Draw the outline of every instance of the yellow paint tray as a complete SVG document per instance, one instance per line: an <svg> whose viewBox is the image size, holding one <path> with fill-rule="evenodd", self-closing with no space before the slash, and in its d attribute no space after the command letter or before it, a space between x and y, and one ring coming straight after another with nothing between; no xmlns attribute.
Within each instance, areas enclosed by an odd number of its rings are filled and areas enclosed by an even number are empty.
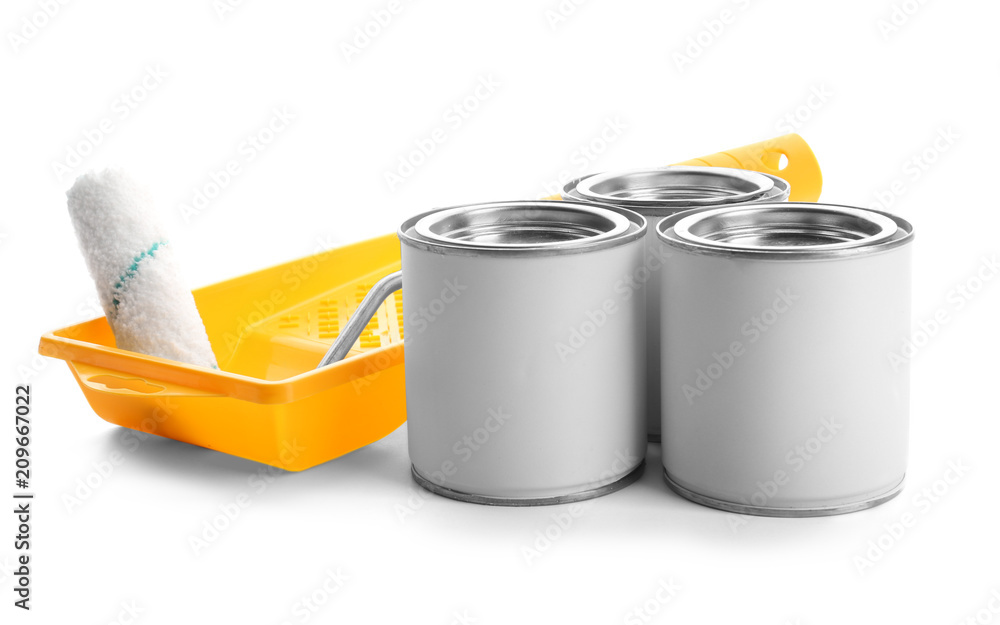
<svg viewBox="0 0 1000 625"><path fill-rule="evenodd" d="M367 445L391 433L405 421L402 336L402 301L400 292L390 294L343 361L315 369L372 284L400 267L398 238L393 234L321 253L196 290L193 294L221 369L215 370L117 349L111 327L103 317L58 330L41 337L39 353L65 360L94 411L110 423L205 447L293 471L301 471Z"/></svg>
<svg viewBox="0 0 1000 625"><path fill-rule="evenodd" d="M39 348L40 354L65 360L94 411L110 423L205 447L289 470L300 471L348 453L388 435L406 421L402 334L402 299L399 290L387 296L343 361L315 369L373 284L400 268L399 243L395 233L308 257L196 290L194 297L221 369L215 370L117 349L109 323L102 317L43 335ZM800 136L792 134L682 163L696 165L736 167L779 174L792 184L792 200L816 201L823 181L813 152ZM779 170L780 156L786 156L788 166Z"/></svg>

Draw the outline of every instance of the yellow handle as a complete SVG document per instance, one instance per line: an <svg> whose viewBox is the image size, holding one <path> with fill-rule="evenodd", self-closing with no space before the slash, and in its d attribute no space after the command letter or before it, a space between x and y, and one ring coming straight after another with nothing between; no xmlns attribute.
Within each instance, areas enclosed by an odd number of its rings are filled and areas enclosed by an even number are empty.
<svg viewBox="0 0 1000 625"><path fill-rule="evenodd" d="M822 174L814 153L802 137L793 133L760 142L677 163L674 165L728 167L769 173L785 179L791 185L789 201L815 202L819 199L822 187ZM561 200L562 196L558 194L542 198L546 200ZM784 168L780 168L782 155L788 160Z"/></svg>
<svg viewBox="0 0 1000 625"><path fill-rule="evenodd" d="M749 145L678 163L676 165L729 167L763 172L779 176L789 182L791 186L789 201L815 202L819 199L822 187L822 174L814 153L802 137L793 133ZM779 169L782 155L787 158L787 166Z"/></svg>

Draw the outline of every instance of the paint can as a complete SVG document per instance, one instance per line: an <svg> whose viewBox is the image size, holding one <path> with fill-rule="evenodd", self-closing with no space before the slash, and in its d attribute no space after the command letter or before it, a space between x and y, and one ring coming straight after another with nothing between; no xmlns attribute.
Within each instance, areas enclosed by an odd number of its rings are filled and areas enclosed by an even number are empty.
<svg viewBox="0 0 1000 625"><path fill-rule="evenodd" d="M664 217L696 207L749 203L786 201L789 197L790 185L784 180L771 174L721 167L673 166L596 174L571 181L564 187L563 198L617 206L639 212L651 223L646 238L646 266L651 275L646 283L647 295L647 433L650 441L661 441L660 426L661 402L660 398L659 271L664 261L654 225Z"/></svg>
<svg viewBox="0 0 1000 625"><path fill-rule="evenodd" d="M839 514L876 506L901 492L907 461L909 371L892 356L909 335L912 226L901 218L873 210L825 204L775 203L691 210L662 219L655 230L671 256L661 273L663 477L674 491L697 503L737 513L794 517Z"/></svg>
<svg viewBox="0 0 1000 625"><path fill-rule="evenodd" d="M540 505L578 501L610 493L636 480L643 470L645 453L645 293L626 286L642 261L646 220L636 213L623 209L560 201L511 201L438 209L407 220L399 229L405 287L403 302L409 452L414 480L433 493L469 502L499 505Z"/></svg>

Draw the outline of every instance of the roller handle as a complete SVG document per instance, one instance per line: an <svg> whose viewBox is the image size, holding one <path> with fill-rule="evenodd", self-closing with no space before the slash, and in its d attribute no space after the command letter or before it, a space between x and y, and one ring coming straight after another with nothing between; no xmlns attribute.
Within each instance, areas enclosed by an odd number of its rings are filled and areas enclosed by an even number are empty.
<svg viewBox="0 0 1000 625"><path fill-rule="evenodd" d="M392 293L402 288L402 272L398 271L387 275L377 282L364 297L343 329L322 359L316 368L318 369L340 361L346 356L386 298Z"/></svg>

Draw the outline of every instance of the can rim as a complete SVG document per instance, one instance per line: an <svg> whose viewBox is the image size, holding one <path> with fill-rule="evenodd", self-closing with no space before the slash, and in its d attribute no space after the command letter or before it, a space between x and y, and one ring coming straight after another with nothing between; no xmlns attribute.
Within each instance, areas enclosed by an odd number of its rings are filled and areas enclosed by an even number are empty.
<svg viewBox="0 0 1000 625"><path fill-rule="evenodd" d="M415 248L441 253L480 256L548 256L587 252L618 246L641 238L647 232L647 221L641 214L619 207L569 201L535 200L516 200L463 205L433 209L414 216L401 223L397 233L401 243ZM494 238L504 236L503 225L507 217L513 217L513 226L535 234L542 233L547 225L555 229L563 228L560 240L538 240L523 242L505 242ZM459 217L477 213L477 217L494 217L498 220L480 222L487 229L481 231L484 237L463 238L446 236L441 233L449 228L462 234L471 222ZM606 224L600 232L594 232L593 228L600 223ZM435 230L435 224L445 224Z"/></svg>
<svg viewBox="0 0 1000 625"><path fill-rule="evenodd" d="M730 168L687 166L664 167L604 172L584 177L577 181L574 190L577 196L587 201L618 205L629 208L638 207L684 207L707 206L745 202L764 196L775 186L772 178L755 171Z"/></svg>
<svg viewBox="0 0 1000 625"><path fill-rule="evenodd" d="M626 474L607 484L561 495L537 497L517 498L476 494L449 488L421 475L415 466L411 464L411 476L418 485L430 492L448 498L465 502L486 505L519 507L557 505L589 500L616 492L637 481L645 471L646 459L644 459Z"/></svg>
<svg viewBox="0 0 1000 625"><path fill-rule="evenodd" d="M447 208L425 216L414 224L414 232L424 239L442 243L469 244L496 249L522 249L563 245L582 240L594 242L619 235L629 228L630 222L624 215L595 206L579 209L574 207L556 206L540 208L490 204ZM522 240L510 242L507 238L516 233L521 234Z"/></svg>
<svg viewBox="0 0 1000 625"><path fill-rule="evenodd" d="M737 514L745 514L770 517L800 518L830 516L856 512L880 505L894 498L902 492L905 479L905 475L892 487L863 499L834 505L817 505L802 507L757 506L751 504L729 501L706 495L681 485L669 475L667 468L663 467L662 475L667 487L682 497L700 505Z"/></svg>
<svg viewBox="0 0 1000 625"><path fill-rule="evenodd" d="M787 180L771 173L754 171L755 173L770 179L773 185L771 189L762 195L744 202L730 203L729 205L787 201L791 192L791 185ZM694 207L675 204L651 204L647 206L628 206L615 202L599 202L608 205L615 205L624 207L649 217L663 217L683 210L687 210ZM576 191L576 187L583 181L599 174L592 173L572 180L565 184L562 191L562 198L588 203L596 203L582 196ZM680 166L667 166L647 169L674 169ZM715 167L711 169L724 170L729 170L734 168Z"/></svg>
<svg viewBox="0 0 1000 625"><path fill-rule="evenodd" d="M699 253L767 259L831 259L879 253L905 244L913 240L913 226L906 220L886 212L843 205L794 202L781 202L694 209L677 213L661 220L656 226L657 238L671 247ZM763 223L754 229L752 220L755 216Z"/></svg>
<svg viewBox="0 0 1000 625"><path fill-rule="evenodd" d="M774 185L772 189L762 197L751 201L748 203L761 202L772 202L785 201L789 198L791 191L791 184L785 179L779 176L765 172L754 172L770 178Z"/></svg>

